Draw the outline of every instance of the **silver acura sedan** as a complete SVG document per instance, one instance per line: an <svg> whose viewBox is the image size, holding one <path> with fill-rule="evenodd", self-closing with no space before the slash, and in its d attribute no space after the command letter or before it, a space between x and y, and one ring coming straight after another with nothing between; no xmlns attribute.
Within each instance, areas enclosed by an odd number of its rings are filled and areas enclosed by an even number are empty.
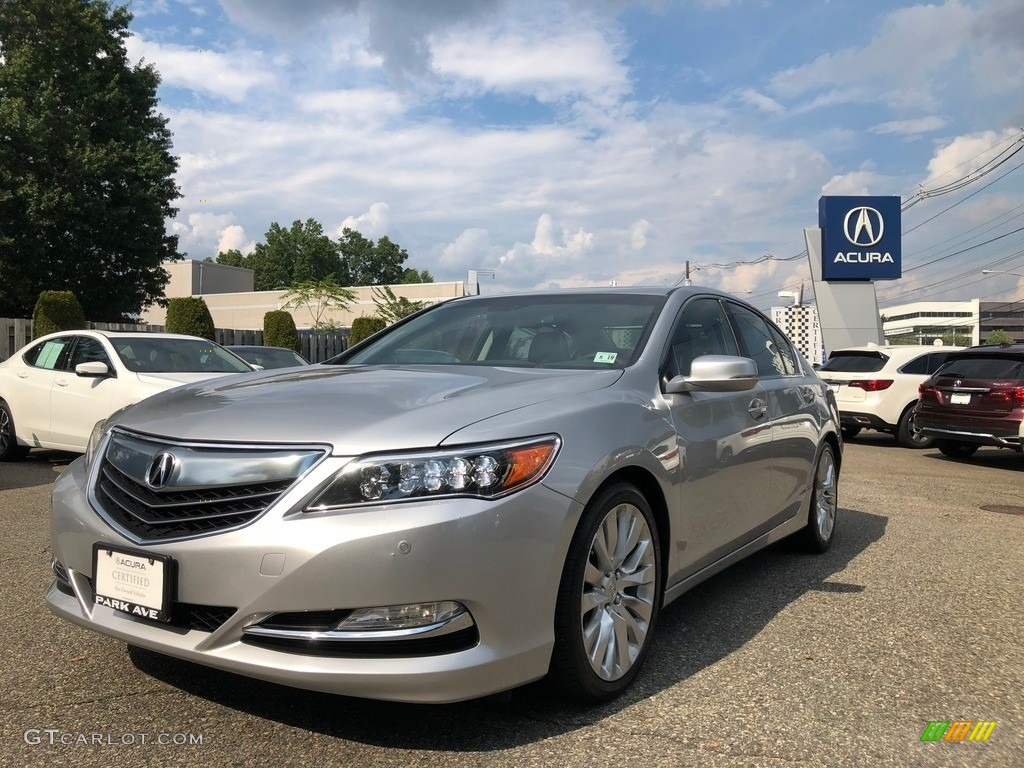
<svg viewBox="0 0 1024 768"><path fill-rule="evenodd" d="M725 294L697 288L635 288L467 297L428 308L375 335L324 365L235 376L186 386L148 398L97 425L85 456L71 464L55 484L52 502L53 583L46 597L53 612L79 625L164 654L294 687L398 701L451 702L503 691L548 676L559 692L584 701L608 700L632 684L650 648L660 609L697 583L777 540L795 534L810 551L824 552L834 536L842 448L833 394L779 330L757 310Z"/></svg>

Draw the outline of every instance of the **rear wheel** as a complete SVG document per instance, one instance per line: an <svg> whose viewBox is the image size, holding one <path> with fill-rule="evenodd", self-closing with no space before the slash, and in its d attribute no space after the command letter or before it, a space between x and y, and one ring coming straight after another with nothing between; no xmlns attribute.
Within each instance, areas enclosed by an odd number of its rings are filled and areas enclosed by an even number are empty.
<svg viewBox="0 0 1024 768"><path fill-rule="evenodd" d="M803 548L812 552L823 553L830 547L834 534L838 508L838 468L832 446L826 442L822 447L818 458L807 525L799 535L799 541Z"/></svg>
<svg viewBox="0 0 1024 768"><path fill-rule="evenodd" d="M974 444L957 441L940 439L935 442L940 452L949 457L960 459L965 459L970 457L978 450L979 446Z"/></svg>
<svg viewBox="0 0 1024 768"><path fill-rule="evenodd" d="M849 440L857 436L861 431L861 427L857 426L841 426L841 433L844 440Z"/></svg>
<svg viewBox="0 0 1024 768"><path fill-rule="evenodd" d="M13 461L23 458L27 452L27 448L18 444L16 434L14 422L8 405L0 400L0 461Z"/></svg>
<svg viewBox="0 0 1024 768"><path fill-rule="evenodd" d="M896 439L901 446L914 449L922 449L932 447L935 439L924 435L913 425L916 402L907 406L900 417L896 432Z"/></svg>
<svg viewBox="0 0 1024 768"><path fill-rule="evenodd" d="M569 550L559 590L555 619L555 646L551 666L551 680L562 694L582 701L597 702L612 699L627 689L637 675L648 652L662 598L662 560L656 523L649 505L637 488L628 484L616 484L601 492L586 508Z"/></svg>

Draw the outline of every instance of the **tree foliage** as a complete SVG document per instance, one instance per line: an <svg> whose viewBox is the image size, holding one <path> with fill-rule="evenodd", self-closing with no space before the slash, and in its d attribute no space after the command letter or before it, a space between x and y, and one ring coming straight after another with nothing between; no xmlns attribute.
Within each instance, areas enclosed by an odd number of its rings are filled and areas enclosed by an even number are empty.
<svg viewBox="0 0 1024 768"><path fill-rule="evenodd" d="M346 227L336 242L324 233L322 225L314 219L310 218L303 222L296 219L288 229L273 221L264 237L264 242L257 244L252 254L246 256L236 249L218 253L216 263L254 269L254 286L256 290L273 290L310 281L330 280L342 287L434 282L433 276L426 270L421 271L403 267L409 253L385 236L374 242L355 230Z"/></svg>
<svg viewBox="0 0 1024 768"><path fill-rule="evenodd" d="M1016 339L1003 329L995 329L989 333L985 341L986 344L1014 344Z"/></svg>
<svg viewBox="0 0 1024 768"><path fill-rule="evenodd" d="M166 119L156 111L159 77L152 65L130 64L124 45L132 15L124 6L113 6L103 0L1 0L0 9L0 316L28 316L41 289L75 289L86 316L94 320L119 320L136 314L162 296L168 277L160 262L179 259L177 236L166 234L165 221L177 212L171 203L180 196L173 177L177 167Z"/></svg>
<svg viewBox="0 0 1024 768"><path fill-rule="evenodd" d="M330 309L346 309L355 297L355 293L347 288L341 286L332 279L300 281L283 295L283 308L306 308L310 316L312 329L320 331L336 329L337 324L327 318Z"/></svg>
<svg viewBox="0 0 1024 768"><path fill-rule="evenodd" d="M178 297L169 299L165 326L168 333L175 333L196 336L215 341L215 332L214 323L208 307L203 298L199 297Z"/></svg>
<svg viewBox="0 0 1024 768"><path fill-rule="evenodd" d="M54 332L86 328L86 321L82 307L74 293L70 291L42 291L39 296L32 315L33 324L32 329L35 338Z"/></svg>
<svg viewBox="0 0 1024 768"><path fill-rule="evenodd" d="M386 324L391 324L425 307L427 302L421 301L414 301L404 297L397 297L389 286L373 286L371 290L377 310L376 315L384 320Z"/></svg>
<svg viewBox="0 0 1024 768"><path fill-rule="evenodd" d="M372 316L361 316L353 320L349 337L349 346L352 346L369 337L386 327L386 323L383 318Z"/></svg>
<svg viewBox="0 0 1024 768"><path fill-rule="evenodd" d="M287 310L274 310L265 313L263 322L264 344L268 346L282 347L300 351L300 340L293 317Z"/></svg>

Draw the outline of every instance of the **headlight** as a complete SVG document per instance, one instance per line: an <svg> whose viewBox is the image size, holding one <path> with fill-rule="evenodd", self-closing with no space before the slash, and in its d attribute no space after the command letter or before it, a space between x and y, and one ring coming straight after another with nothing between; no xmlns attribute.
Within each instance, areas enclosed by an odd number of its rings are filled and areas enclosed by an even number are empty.
<svg viewBox="0 0 1024 768"><path fill-rule="evenodd" d="M104 436L116 423L118 418L126 409L132 407L129 405L119 409L106 418L97 422L93 428L88 441L85 456L86 470L90 469Z"/></svg>
<svg viewBox="0 0 1024 768"><path fill-rule="evenodd" d="M526 487L540 480L552 464L560 444L558 436L547 436L518 442L469 446L450 450L383 455L356 459L349 463L307 507L306 511L316 512L355 505L387 503L415 499L466 496L489 499L503 496Z"/></svg>
<svg viewBox="0 0 1024 768"><path fill-rule="evenodd" d="M97 422L94 426L88 440L85 456L85 463L87 471L91 468L94 459L100 444L109 427L106 426L108 420L104 419Z"/></svg>

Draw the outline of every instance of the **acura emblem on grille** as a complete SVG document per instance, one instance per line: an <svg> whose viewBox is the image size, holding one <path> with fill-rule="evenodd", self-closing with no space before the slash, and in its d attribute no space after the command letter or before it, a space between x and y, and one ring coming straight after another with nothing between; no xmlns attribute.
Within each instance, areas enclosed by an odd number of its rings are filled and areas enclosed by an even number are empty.
<svg viewBox="0 0 1024 768"><path fill-rule="evenodd" d="M155 455L149 466L146 476L146 482L149 487L153 489L160 489L164 487L170 479L174 470L176 462L175 456L171 452L164 451Z"/></svg>

